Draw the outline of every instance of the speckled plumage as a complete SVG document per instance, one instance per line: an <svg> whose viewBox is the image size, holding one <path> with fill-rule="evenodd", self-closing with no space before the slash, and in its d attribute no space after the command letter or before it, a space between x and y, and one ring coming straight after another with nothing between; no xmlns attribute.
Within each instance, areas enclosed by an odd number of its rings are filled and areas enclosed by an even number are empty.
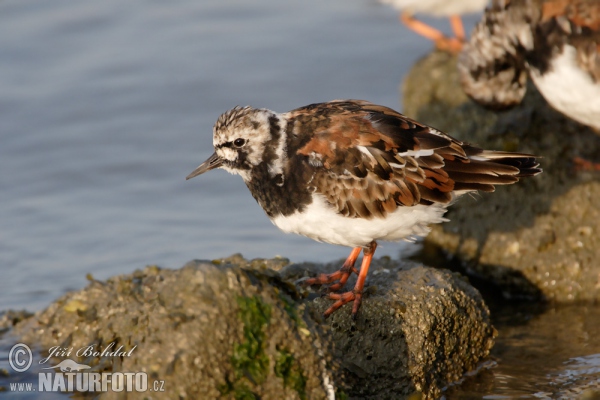
<svg viewBox="0 0 600 400"><path fill-rule="evenodd" d="M466 44L459 58L459 67L461 82L466 93L476 101L490 108L506 108L518 104L526 92L526 79L528 74L546 99L557 110L582 123L600 130L600 1L593 0L496 0L472 33L470 41Z"/></svg>
<svg viewBox="0 0 600 400"><path fill-rule="evenodd" d="M319 241L365 249L365 254L372 256L378 240L399 240L427 234L429 224L442 222L446 207L460 195L474 190L493 191L494 185L515 183L521 177L534 175L540 172L535 157L526 154L487 151L456 140L438 130L412 120L389 108L358 100L338 100L333 102L313 104L280 114L265 109L243 108L237 107L223 114L215 124L213 144L216 153L189 175L188 179L217 167L242 176L251 193L275 225L284 231L301 234ZM361 269L366 276L368 264ZM347 262L354 265L355 257Z"/></svg>

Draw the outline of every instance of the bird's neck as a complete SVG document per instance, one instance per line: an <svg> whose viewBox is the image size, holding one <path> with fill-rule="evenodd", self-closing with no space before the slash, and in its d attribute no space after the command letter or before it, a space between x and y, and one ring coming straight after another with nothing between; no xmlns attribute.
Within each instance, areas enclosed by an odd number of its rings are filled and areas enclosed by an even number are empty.
<svg viewBox="0 0 600 400"><path fill-rule="evenodd" d="M279 116L271 119L271 139L266 143L260 163L252 168L249 174L249 178L244 180L254 198L265 211L270 218L282 215L289 215L303 208L312 202L312 196L308 188L308 183L313 177L315 170L306 163L305 156L298 156L297 151L304 143L293 133L294 122Z"/></svg>

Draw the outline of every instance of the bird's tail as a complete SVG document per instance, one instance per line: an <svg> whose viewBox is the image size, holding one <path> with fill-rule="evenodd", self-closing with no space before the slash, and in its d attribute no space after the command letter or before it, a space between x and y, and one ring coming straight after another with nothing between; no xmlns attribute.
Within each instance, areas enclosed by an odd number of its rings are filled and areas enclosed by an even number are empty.
<svg viewBox="0 0 600 400"><path fill-rule="evenodd" d="M448 174L449 178L455 182L454 190L459 191L464 190L468 191L473 190L479 190L489 192L495 191L495 185L503 185L515 183L522 177L534 176L542 172L536 157L531 154L484 150L470 145L465 145L463 148L467 156L467 160L455 160L446 162L445 170Z"/></svg>

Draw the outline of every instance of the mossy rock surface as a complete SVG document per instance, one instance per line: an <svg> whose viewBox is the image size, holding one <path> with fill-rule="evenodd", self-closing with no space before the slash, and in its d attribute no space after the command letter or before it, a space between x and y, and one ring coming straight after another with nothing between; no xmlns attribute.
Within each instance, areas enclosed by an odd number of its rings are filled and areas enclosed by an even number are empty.
<svg viewBox="0 0 600 400"><path fill-rule="evenodd" d="M333 380L327 367L327 352L319 330L298 300L294 287L280 280L276 272L257 262L254 268L243 268L226 260L216 263L205 261L192 261L179 270L173 270L150 267L132 274L114 277L105 282L94 281L83 290L67 294L40 313L18 325L17 331L25 341L36 343L43 349L58 345L77 349L93 344L97 349L112 342L127 349L135 348L131 356L122 358L98 357L78 358L78 362L92 366L92 371L146 371L151 379L164 380L165 393L156 394L160 398L303 399L328 398L327 393L333 391ZM146 398L149 393L129 393L127 398ZM105 393L104 398L120 397L120 393ZM238 262L242 257L236 256L231 259Z"/></svg>
<svg viewBox="0 0 600 400"><path fill-rule="evenodd" d="M485 360L494 341L495 331L490 322L488 310L477 290L459 275L385 257L374 260L368 277L364 300L355 322L350 315L351 305L344 306L328 319L321 317L331 300L297 287L293 283L299 278L338 269L343 261L329 264L291 264L285 259L248 261L238 255L215 261L192 261L179 270L162 269L154 266L102 282L94 280L84 289L67 294L36 315L7 313L3 326L20 339L42 350L58 345L76 349L92 345L99 350L113 342L127 351L135 347L129 357L72 357L76 362L92 366L91 372L147 372L151 380L163 380L166 392L153 395L158 398L302 399L341 398L355 399L418 398L439 398L443 387L459 380ZM145 398L149 393L129 393L128 398ZM120 393L104 393L101 398L118 398ZM52 366L62 361L60 357L52 360ZM347 287L355 283L352 276Z"/></svg>
<svg viewBox="0 0 600 400"><path fill-rule="evenodd" d="M434 399L439 398L444 387L461 379L466 372L475 370L488 355L493 345L496 332L490 321L489 311L478 291L460 274L428 267L413 262L393 260L387 257L372 260L363 301L355 321L351 316L351 305L344 306L323 322L330 326L330 333L334 343L334 359L339 362L344 376L340 384L345 393L356 399L384 399L411 398ZM341 266L341 262L324 265L311 264L291 265L281 271L282 276L298 278L302 276L333 272ZM332 300L320 296L307 303L319 316L332 304ZM346 286L350 289L356 281L353 275Z"/></svg>

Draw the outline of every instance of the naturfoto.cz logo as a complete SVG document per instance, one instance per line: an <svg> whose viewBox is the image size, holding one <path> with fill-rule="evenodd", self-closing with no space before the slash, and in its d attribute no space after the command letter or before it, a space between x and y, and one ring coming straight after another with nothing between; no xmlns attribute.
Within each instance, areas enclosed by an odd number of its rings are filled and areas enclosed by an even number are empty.
<svg viewBox="0 0 600 400"><path fill-rule="evenodd" d="M10 383L10 390L18 392L105 392L109 391L118 392L164 392L164 381L154 380L149 388L147 372L116 372L112 373L87 371L92 368L85 364L81 364L71 359L65 359L55 365L41 368L50 372L38 372L38 378L37 387L31 382ZM131 355L135 347L128 351L124 351L122 346L115 349L115 342L106 346L102 351L96 350L92 345L78 349L55 346L48 350L49 356L40 360L39 364L44 365L53 357L68 357L73 355L83 357L127 357ZM19 373L27 371L33 363L33 355L30 348L26 344L18 343L11 348L8 358L9 364L14 371Z"/></svg>

